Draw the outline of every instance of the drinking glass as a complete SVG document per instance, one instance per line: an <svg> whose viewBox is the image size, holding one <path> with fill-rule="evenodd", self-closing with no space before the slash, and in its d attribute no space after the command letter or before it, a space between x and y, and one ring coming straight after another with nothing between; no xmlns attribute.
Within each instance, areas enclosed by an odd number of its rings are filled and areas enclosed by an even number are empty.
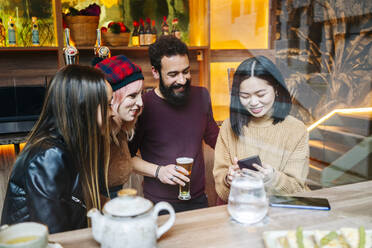
<svg viewBox="0 0 372 248"><path fill-rule="evenodd" d="M192 169L193 161L194 161L193 158L185 157L181 157L176 159L177 166L180 166L184 168L188 171L189 175L188 175L190 179L190 177ZM179 185L179 194L178 199L183 200L187 200L191 199L190 188L190 180L189 182L185 182L185 186Z"/></svg>
<svg viewBox="0 0 372 248"><path fill-rule="evenodd" d="M238 173L233 179L231 186L228 202L228 211L233 219L241 223L248 224L252 224L258 222L263 219L266 215L268 211L268 201L266 195L264 184L261 176L257 173L245 170Z"/></svg>

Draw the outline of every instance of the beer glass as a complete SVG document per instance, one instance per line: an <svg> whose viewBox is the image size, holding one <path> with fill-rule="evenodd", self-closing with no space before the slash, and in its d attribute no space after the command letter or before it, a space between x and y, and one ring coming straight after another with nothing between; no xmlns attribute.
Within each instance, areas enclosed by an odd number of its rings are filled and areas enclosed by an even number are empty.
<svg viewBox="0 0 372 248"><path fill-rule="evenodd" d="M190 177L191 174L193 162L194 161L193 158L183 157L181 157L176 159L177 166L180 166L184 168L188 171ZM187 200L191 199L190 190L190 180L189 182L185 182L185 186L179 185L179 194L178 199L183 200Z"/></svg>

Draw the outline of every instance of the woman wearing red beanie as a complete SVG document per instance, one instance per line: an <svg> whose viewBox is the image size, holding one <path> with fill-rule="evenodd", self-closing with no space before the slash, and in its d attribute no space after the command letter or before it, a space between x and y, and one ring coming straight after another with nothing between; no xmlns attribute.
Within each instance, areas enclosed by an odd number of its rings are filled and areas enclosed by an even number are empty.
<svg viewBox="0 0 372 248"><path fill-rule="evenodd" d="M141 95L143 87L143 82L144 78L140 67L132 62L123 55L120 55L105 59L95 65L95 67L102 70L105 74L107 80L113 88L113 99L111 103L112 109L114 114L111 127L110 159L108 173L108 183L111 197L115 197L117 191L121 189L123 184L127 182L133 170L133 162L128 147L128 142L133 138L135 124L139 115L141 114L143 106Z"/></svg>

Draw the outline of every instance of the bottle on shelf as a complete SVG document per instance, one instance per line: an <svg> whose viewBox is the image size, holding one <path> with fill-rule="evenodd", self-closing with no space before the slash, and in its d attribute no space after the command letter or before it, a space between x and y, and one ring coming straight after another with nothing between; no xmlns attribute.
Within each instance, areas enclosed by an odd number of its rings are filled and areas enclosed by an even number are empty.
<svg viewBox="0 0 372 248"><path fill-rule="evenodd" d="M101 46L102 45L101 40L101 31L98 27L96 30L96 42L94 48L94 53L97 57L98 50Z"/></svg>
<svg viewBox="0 0 372 248"><path fill-rule="evenodd" d="M40 46L39 32L38 28L38 24L37 17L32 17L32 46Z"/></svg>
<svg viewBox="0 0 372 248"><path fill-rule="evenodd" d="M65 28L65 36L66 46L63 50L65 63L66 65L73 64L78 64L79 62L79 53L76 47L74 46L73 45L70 39L70 30L69 28Z"/></svg>
<svg viewBox="0 0 372 248"><path fill-rule="evenodd" d="M146 18L145 36L145 44L143 45L150 45L152 42L152 37L151 26L151 22L150 18Z"/></svg>
<svg viewBox="0 0 372 248"><path fill-rule="evenodd" d="M163 18L163 21L161 27L161 35L169 35L169 27L167 23L167 19L165 15Z"/></svg>
<svg viewBox="0 0 372 248"><path fill-rule="evenodd" d="M131 41L133 47L137 47L141 46L139 44L139 32L138 34L139 23L136 21L134 21L133 24L133 30L132 34Z"/></svg>
<svg viewBox="0 0 372 248"><path fill-rule="evenodd" d="M181 38L181 34L180 30L178 26L178 18L174 18L172 22L172 36L174 36L178 38L179 39Z"/></svg>
<svg viewBox="0 0 372 248"><path fill-rule="evenodd" d="M152 37L152 43L155 43L157 39L157 30L155 24L155 20L152 20L152 25L151 29Z"/></svg>
<svg viewBox="0 0 372 248"><path fill-rule="evenodd" d="M0 18L0 47L5 47L6 45L6 35L5 28L2 22L2 18Z"/></svg>
<svg viewBox="0 0 372 248"><path fill-rule="evenodd" d="M142 18L140 18L139 34L139 42L140 46L144 46L145 44L145 35L144 26L144 22Z"/></svg>
<svg viewBox="0 0 372 248"><path fill-rule="evenodd" d="M101 29L97 28L96 31L97 36L96 43L94 47L94 54L95 56L103 59L112 57L111 56L111 53L108 47L107 46L103 46L102 43Z"/></svg>
<svg viewBox="0 0 372 248"><path fill-rule="evenodd" d="M15 47L17 45L16 36L16 29L15 20L14 22L13 17L10 16L9 18L8 27L8 43L10 47Z"/></svg>

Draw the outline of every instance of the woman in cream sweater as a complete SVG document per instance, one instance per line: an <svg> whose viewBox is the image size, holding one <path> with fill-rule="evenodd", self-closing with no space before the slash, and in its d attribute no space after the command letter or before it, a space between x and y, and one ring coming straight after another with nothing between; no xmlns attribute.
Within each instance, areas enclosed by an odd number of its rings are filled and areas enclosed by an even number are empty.
<svg viewBox="0 0 372 248"><path fill-rule="evenodd" d="M271 192L275 194L289 194L304 191L308 189L305 183L308 173L308 159L309 155L308 140L308 133L304 124L299 120L289 115L291 107L291 98L281 74L274 64L264 56L257 56L246 60L241 63L234 75L231 93L230 118L224 121L221 127L215 150L215 159L213 171L217 194L223 201L227 203L233 176L239 169L237 161L257 154L262 162L262 166L253 165L263 177L271 178Z"/></svg>

